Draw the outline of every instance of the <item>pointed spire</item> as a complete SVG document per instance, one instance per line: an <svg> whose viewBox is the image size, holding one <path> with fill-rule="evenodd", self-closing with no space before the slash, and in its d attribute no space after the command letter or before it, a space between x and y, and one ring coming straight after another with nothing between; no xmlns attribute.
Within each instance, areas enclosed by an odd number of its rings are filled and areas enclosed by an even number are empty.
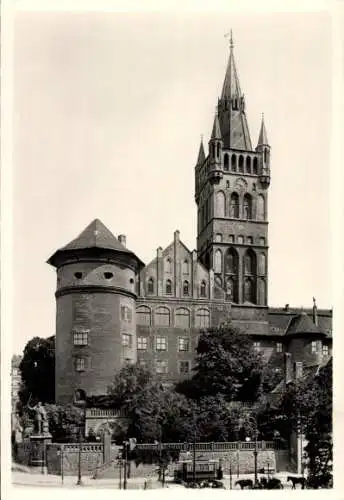
<svg viewBox="0 0 344 500"><path fill-rule="evenodd" d="M241 90L238 76L235 63L234 56L234 45L232 31L231 29L230 34L230 54L225 77L222 90L221 99L225 99L225 98L229 99L232 97L237 96L237 97L241 96Z"/></svg>
<svg viewBox="0 0 344 500"><path fill-rule="evenodd" d="M264 114L263 112L262 117L261 125L258 142L257 146L268 145L269 145L268 138L267 140L267 135L264 120Z"/></svg>
<svg viewBox="0 0 344 500"><path fill-rule="evenodd" d="M205 160L205 155L203 143L203 136L202 134L201 139L200 146L198 155L197 164L198 165L203 165L203 164Z"/></svg>
<svg viewBox="0 0 344 500"><path fill-rule="evenodd" d="M218 140L222 140L222 136L219 122L217 110L216 112L211 136L211 140L217 139Z"/></svg>

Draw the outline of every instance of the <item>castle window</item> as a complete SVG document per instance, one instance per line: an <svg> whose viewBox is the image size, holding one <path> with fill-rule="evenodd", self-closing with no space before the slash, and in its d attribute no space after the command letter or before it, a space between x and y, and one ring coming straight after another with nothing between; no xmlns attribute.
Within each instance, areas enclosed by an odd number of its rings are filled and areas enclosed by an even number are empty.
<svg viewBox="0 0 344 500"><path fill-rule="evenodd" d="M258 173L258 164L257 157L254 157L253 162L253 174L257 175Z"/></svg>
<svg viewBox="0 0 344 500"><path fill-rule="evenodd" d="M189 274L189 264L188 260L185 259L183 263L182 270L183 274Z"/></svg>
<svg viewBox="0 0 344 500"><path fill-rule="evenodd" d="M149 307L145 306L141 306L137 308L136 312L137 324L140 325L145 325L150 326L151 322L151 311Z"/></svg>
<svg viewBox="0 0 344 500"><path fill-rule="evenodd" d="M132 335L126 333L122 333L122 346L125 347L132 347Z"/></svg>
<svg viewBox="0 0 344 500"><path fill-rule="evenodd" d="M244 284L244 302L254 302L254 293L252 280L250 278L246 278Z"/></svg>
<svg viewBox="0 0 344 500"><path fill-rule="evenodd" d="M183 295L185 296L189 296L189 283L188 281L184 281L183 286Z"/></svg>
<svg viewBox="0 0 344 500"><path fill-rule="evenodd" d="M229 243L234 243L235 239L234 240L234 235L232 234L230 234L228 238L229 239Z"/></svg>
<svg viewBox="0 0 344 500"><path fill-rule="evenodd" d="M155 344L157 352L158 351L166 351L167 349L167 341L166 337L163 337L159 336L157 337L156 338L156 344Z"/></svg>
<svg viewBox="0 0 344 500"><path fill-rule="evenodd" d="M134 284L134 279L132 278L130 278L130 282L129 280L130 284Z"/></svg>
<svg viewBox="0 0 344 500"><path fill-rule="evenodd" d="M250 236L248 236L247 239L247 243L249 244L253 244L253 238Z"/></svg>
<svg viewBox="0 0 344 500"><path fill-rule="evenodd" d="M75 360L75 367L76 371L81 372L81 371L85 371L85 358L83 357L76 357Z"/></svg>
<svg viewBox="0 0 344 500"><path fill-rule="evenodd" d="M244 172L244 159L242 155L240 155L239 158L239 172L242 173Z"/></svg>
<svg viewBox="0 0 344 500"><path fill-rule="evenodd" d="M217 158L219 158L220 152L220 144L221 143L217 142Z"/></svg>
<svg viewBox="0 0 344 500"><path fill-rule="evenodd" d="M150 279L149 277L147 289L148 294L152 295L153 293L154 295L154 279L151 277Z"/></svg>
<svg viewBox="0 0 344 500"><path fill-rule="evenodd" d="M229 277L227 277L226 280L226 289L227 301L228 299L231 301L236 301L236 298L234 292L235 288L234 287L234 282L233 278Z"/></svg>
<svg viewBox="0 0 344 500"><path fill-rule="evenodd" d="M237 159L235 154L234 153L231 157L231 166L233 171L236 172L237 168Z"/></svg>
<svg viewBox="0 0 344 500"><path fill-rule="evenodd" d="M278 353L282 353L283 351L283 347L282 343L278 342L276 344L276 352Z"/></svg>
<svg viewBox="0 0 344 500"><path fill-rule="evenodd" d="M88 331L84 331L80 332L73 332L73 344L83 346L88 345Z"/></svg>
<svg viewBox="0 0 344 500"><path fill-rule="evenodd" d="M260 237L259 242L261 246L265 246L265 238L264 237Z"/></svg>
<svg viewBox="0 0 344 500"><path fill-rule="evenodd" d="M172 262L170 258L167 258L166 261L166 273L172 273Z"/></svg>
<svg viewBox="0 0 344 500"><path fill-rule="evenodd" d="M317 343L316 341L312 341L311 344L311 353L313 354L317 353Z"/></svg>
<svg viewBox="0 0 344 500"><path fill-rule="evenodd" d="M113 273L111 272L105 272L104 275L105 279L109 280L113 278Z"/></svg>
<svg viewBox="0 0 344 500"><path fill-rule="evenodd" d="M252 218L252 199L250 195L246 193L244 196L243 205L243 215L244 219L251 220Z"/></svg>
<svg viewBox="0 0 344 500"><path fill-rule="evenodd" d="M215 273L221 273L222 271L222 254L221 250L217 249L215 253L215 263L214 267L215 269Z"/></svg>
<svg viewBox="0 0 344 500"><path fill-rule="evenodd" d="M232 248L228 249L225 255L225 273L228 274L236 274L238 270L238 255L236 251Z"/></svg>
<svg viewBox="0 0 344 500"><path fill-rule="evenodd" d="M329 346L325 344L323 344L322 347L322 352L323 356L328 356L329 354Z"/></svg>
<svg viewBox="0 0 344 500"><path fill-rule="evenodd" d="M147 337L139 336L137 339L137 349L140 350L147 350L148 342L148 341Z"/></svg>
<svg viewBox="0 0 344 500"><path fill-rule="evenodd" d="M215 158L215 144L213 143L212 142L211 147L212 157Z"/></svg>
<svg viewBox="0 0 344 500"><path fill-rule="evenodd" d="M230 183L227 179L226 184L226 188L230 188Z"/></svg>
<svg viewBox="0 0 344 500"><path fill-rule="evenodd" d="M257 352L259 352L261 350L261 346L260 342L254 342L253 345L254 350Z"/></svg>
<svg viewBox="0 0 344 500"><path fill-rule="evenodd" d="M170 326L170 312L168 308L164 307L159 307L155 312L155 325L158 326Z"/></svg>
<svg viewBox="0 0 344 500"><path fill-rule="evenodd" d="M121 306L121 319L122 321L130 324L131 322L132 324L132 309L127 306Z"/></svg>
<svg viewBox="0 0 344 500"><path fill-rule="evenodd" d="M256 256L252 249L248 249L250 250L247 250L244 256L244 270L245 274L255 274L256 272Z"/></svg>
<svg viewBox="0 0 344 500"><path fill-rule="evenodd" d="M189 374L190 372L190 361L188 361L182 360L184 361L179 361L179 373L182 374Z"/></svg>
<svg viewBox="0 0 344 500"><path fill-rule="evenodd" d="M190 326L190 313L188 309L184 308L178 308L175 313L175 326L181 328L189 328Z"/></svg>
<svg viewBox="0 0 344 500"><path fill-rule="evenodd" d="M183 352L189 351L189 338L187 337L179 337L178 340L178 351Z"/></svg>
<svg viewBox="0 0 344 500"><path fill-rule="evenodd" d="M215 276L215 284L219 287L221 288L222 286L222 278L219 276Z"/></svg>
<svg viewBox="0 0 344 500"><path fill-rule="evenodd" d="M210 325L210 314L208 309L202 308L197 310L195 319L196 323L195 324L196 328L208 328Z"/></svg>
<svg viewBox="0 0 344 500"><path fill-rule="evenodd" d="M238 240L238 244L243 244L244 242L244 237L241 235L239 235L237 239Z"/></svg>
<svg viewBox="0 0 344 500"><path fill-rule="evenodd" d="M76 279L81 279L82 277L82 273L80 272L76 272L75 271L74 276Z"/></svg>
<svg viewBox="0 0 344 500"><path fill-rule="evenodd" d="M171 280L167 280L166 282L166 286L165 291L166 295L172 295L172 284Z"/></svg>
<svg viewBox="0 0 344 500"><path fill-rule="evenodd" d="M261 275L265 275L266 271L266 257L264 253L260 254L260 273Z"/></svg>
<svg viewBox="0 0 344 500"><path fill-rule="evenodd" d="M260 221L264 221L265 219L265 201L264 196L260 194L257 198L257 219Z"/></svg>
<svg viewBox="0 0 344 500"><path fill-rule="evenodd" d="M157 374L163 374L168 372L168 364L167 360L156 360L155 363L155 370Z"/></svg>
<svg viewBox="0 0 344 500"><path fill-rule="evenodd" d="M215 235L215 242L220 243L222 243L222 234L218 233Z"/></svg>
<svg viewBox="0 0 344 500"><path fill-rule="evenodd" d="M268 149L264 148L264 163L266 163L267 159L267 150Z"/></svg>
<svg viewBox="0 0 344 500"><path fill-rule="evenodd" d="M239 197L237 193L233 193L231 194L230 207L230 216L233 218L239 218Z"/></svg>
<svg viewBox="0 0 344 500"><path fill-rule="evenodd" d="M225 153L224 156L224 170L228 171L229 169L229 158L227 153Z"/></svg>
<svg viewBox="0 0 344 500"><path fill-rule="evenodd" d="M248 156L246 159L246 173L251 174L251 158Z"/></svg>
<svg viewBox="0 0 344 500"><path fill-rule="evenodd" d="M206 297L207 295L206 290L207 292L206 287L206 282L204 281L201 282L200 291L200 296L202 297Z"/></svg>
<svg viewBox="0 0 344 500"><path fill-rule="evenodd" d="M224 192L220 191L219 190L216 194L216 204L215 209L216 207L215 214L216 212L216 217L221 217L221 218L225 217L225 196Z"/></svg>

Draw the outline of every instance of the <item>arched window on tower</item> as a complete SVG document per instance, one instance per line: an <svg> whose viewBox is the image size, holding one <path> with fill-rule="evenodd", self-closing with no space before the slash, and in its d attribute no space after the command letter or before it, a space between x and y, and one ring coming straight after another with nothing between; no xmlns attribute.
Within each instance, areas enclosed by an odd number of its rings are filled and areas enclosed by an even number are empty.
<svg viewBox="0 0 344 500"><path fill-rule="evenodd" d="M216 217L219 217L224 218L225 216L225 195L222 191L218 191L216 194Z"/></svg>
<svg viewBox="0 0 344 500"><path fill-rule="evenodd" d="M170 312L168 308L164 307L158 307L155 312L155 318L154 316L156 326L170 326Z"/></svg>
<svg viewBox="0 0 344 500"><path fill-rule="evenodd" d="M228 274L237 274L238 270L238 255L235 249L233 248L229 248L226 253L225 256L225 273Z"/></svg>
<svg viewBox="0 0 344 500"><path fill-rule="evenodd" d="M227 171L229 170L229 158L227 153L225 153L224 156L224 170Z"/></svg>
<svg viewBox="0 0 344 500"><path fill-rule="evenodd" d="M189 283L186 279L183 283L183 296L189 296Z"/></svg>
<svg viewBox="0 0 344 500"><path fill-rule="evenodd" d="M253 174L257 175L258 173L258 162L257 157L254 157L253 162Z"/></svg>
<svg viewBox="0 0 344 500"><path fill-rule="evenodd" d="M267 150L268 149L264 148L264 161L265 165L267 161Z"/></svg>
<svg viewBox="0 0 344 500"><path fill-rule="evenodd" d="M217 158L219 158L220 154L220 144L221 143L217 142Z"/></svg>
<svg viewBox="0 0 344 500"><path fill-rule="evenodd" d="M265 275L266 271L266 256L263 252L261 255L260 253L259 263L260 273L261 275Z"/></svg>
<svg viewBox="0 0 344 500"><path fill-rule="evenodd" d="M207 295L207 290L206 281L203 280L201 283L200 288L200 297L205 298Z"/></svg>
<svg viewBox="0 0 344 500"><path fill-rule="evenodd" d="M250 194L246 193L244 196L243 203L243 218L247 220L251 220L252 218L252 198Z"/></svg>
<svg viewBox="0 0 344 500"><path fill-rule="evenodd" d="M249 155L246 159L246 173L251 174L251 158Z"/></svg>
<svg viewBox="0 0 344 500"><path fill-rule="evenodd" d="M215 158L215 145L213 142L211 145L212 158Z"/></svg>
<svg viewBox="0 0 344 500"><path fill-rule="evenodd" d="M236 302L235 283L233 278L231 277L226 277L225 288L227 301L228 300L232 302Z"/></svg>
<svg viewBox="0 0 344 500"><path fill-rule="evenodd" d="M232 154L231 159L231 167L234 172L236 172L237 168L237 158L235 154Z"/></svg>
<svg viewBox="0 0 344 500"><path fill-rule="evenodd" d="M208 328L210 325L210 314L208 309L203 308L196 310L195 323L196 328Z"/></svg>
<svg viewBox="0 0 344 500"><path fill-rule="evenodd" d="M242 173L244 172L244 159L242 155L240 155L239 158L239 172Z"/></svg>
<svg viewBox="0 0 344 500"><path fill-rule="evenodd" d="M154 280L151 276L148 281L147 291L150 295L154 294Z"/></svg>
<svg viewBox="0 0 344 500"><path fill-rule="evenodd" d="M215 273L221 273L222 271L222 254L221 250L217 249L215 253L215 263L214 268Z"/></svg>
<svg viewBox="0 0 344 500"><path fill-rule="evenodd" d="M145 306L139 306L136 310L136 316L137 324L140 325L146 325L150 326L151 324L151 311L149 307Z"/></svg>
<svg viewBox="0 0 344 500"><path fill-rule="evenodd" d="M244 302L254 302L254 289L252 279L248 278L246 278L244 282Z"/></svg>
<svg viewBox="0 0 344 500"><path fill-rule="evenodd" d="M190 326L190 313L188 309L184 308L178 308L175 312L175 326L181 328L189 328Z"/></svg>
<svg viewBox="0 0 344 500"><path fill-rule="evenodd" d="M166 282L166 284L165 291L166 295L172 295L172 282L169 278Z"/></svg>
<svg viewBox="0 0 344 500"><path fill-rule="evenodd" d="M265 220L265 200L263 195L261 194L259 194L257 198L257 218L260 222L261 221Z"/></svg>
<svg viewBox="0 0 344 500"><path fill-rule="evenodd" d="M244 256L244 273L247 275L255 275L256 273L256 256L253 250L249 249L250 250L247 250Z"/></svg>
<svg viewBox="0 0 344 500"><path fill-rule="evenodd" d="M267 293L266 281L265 279L261 279L260 284L260 305L266 305L267 299L266 301Z"/></svg>
<svg viewBox="0 0 344 500"><path fill-rule="evenodd" d="M231 194L230 209L230 216L233 218L239 218L239 198L238 194L234 192L234 193Z"/></svg>

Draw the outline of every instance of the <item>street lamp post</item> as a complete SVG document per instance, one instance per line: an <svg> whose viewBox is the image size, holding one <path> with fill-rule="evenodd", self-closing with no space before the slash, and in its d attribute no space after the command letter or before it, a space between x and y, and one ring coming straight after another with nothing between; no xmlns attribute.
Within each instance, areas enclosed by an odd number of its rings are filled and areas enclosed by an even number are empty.
<svg viewBox="0 0 344 500"><path fill-rule="evenodd" d="M258 453L257 440L257 433L258 435L257 428L257 424L255 419L255 439L254 458L254 481L256 485L258 481L257 472L257 457Z"/></svg>
<svg viewBox="0 0 344 500"><path fill-rule="evenodd" d="M196 430L194 431L193 448L193 479L194 485L196 482Z"/></svg>
<svg viewBox="0 0 344 500"><path fill-rule="evenodd" d="M124 472L123 485L123 489L126 490L127 488L127 469L128 451L128 444L130 444L126 441L124 441Z"/></svg>
<svg viewBox="0 0 344 500"><path fill-rule="evenodd" d="M79 426L79 438L78 457L78 477L77 482L76 484L80 486L83 484L82 481L81 470L81 466L82 448L82 433L81 426Z"/></svg>

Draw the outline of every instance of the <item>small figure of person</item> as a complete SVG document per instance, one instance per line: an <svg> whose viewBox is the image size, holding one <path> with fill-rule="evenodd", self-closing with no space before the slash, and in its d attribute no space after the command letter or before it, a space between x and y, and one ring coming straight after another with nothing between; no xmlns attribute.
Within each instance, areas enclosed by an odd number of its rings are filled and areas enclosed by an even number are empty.
<svg viewBox="0 0 344 500"><path fill-rule="evenodd" d="M22 437L23 429L20 422L20 418L19 413L17 413L13 415L12 432L12 443L13 459L16 460L18 456L18 444L22 443Z"/></svg>

